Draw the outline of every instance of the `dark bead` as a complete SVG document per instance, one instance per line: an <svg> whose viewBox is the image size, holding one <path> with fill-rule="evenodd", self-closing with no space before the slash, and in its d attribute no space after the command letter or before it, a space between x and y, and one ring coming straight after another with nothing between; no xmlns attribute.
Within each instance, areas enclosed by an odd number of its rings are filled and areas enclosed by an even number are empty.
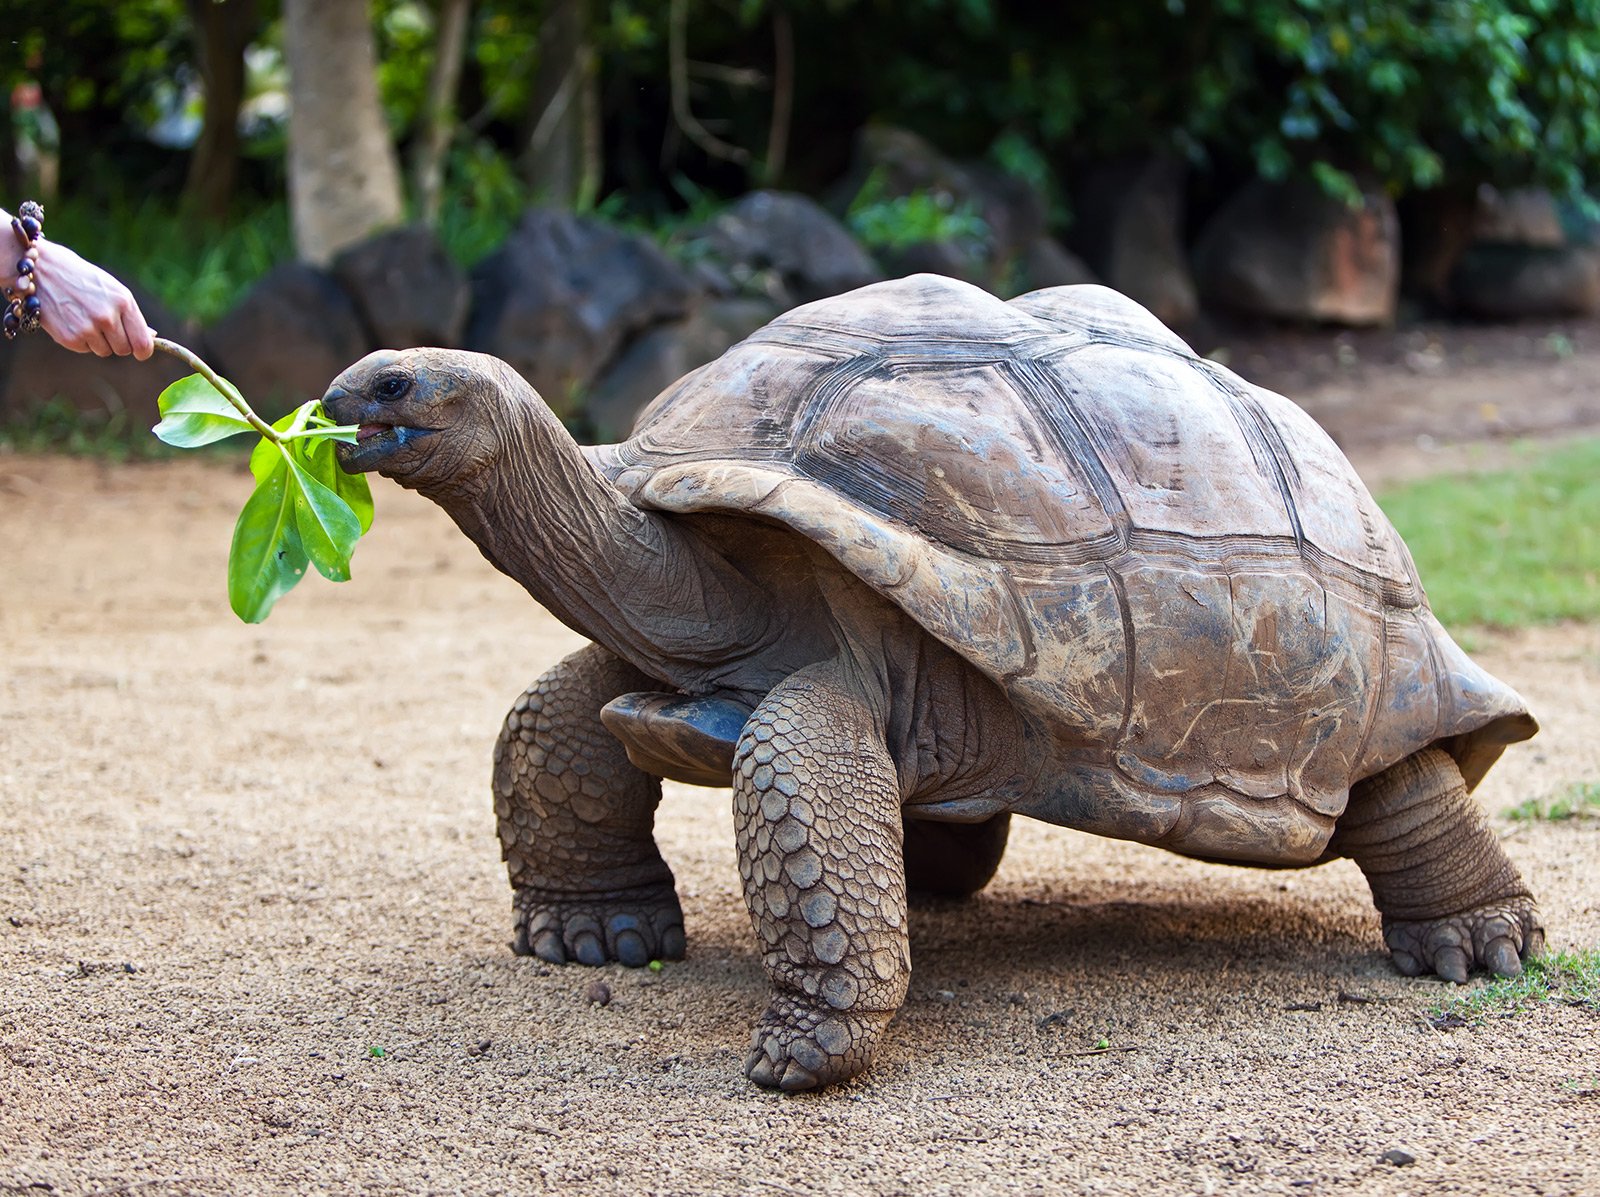
<svg viewBox="0 0 1600 1197"><path fill-rule="evenodd" d="M22 216L20 220L21 228L27 240L31 242L36 239L41 230L40 222L32 216Z"/></svg>
<svg viewBox="0 0 1600 1197"><path fill-rule="evenodd" d="M32 274L34 270L34 263L29 259L25 257L18 261L16 269L19 276L24 276Z"/></svg>
<svg viewBox="0 0 1600 1197"><path fill-rule="evenodd" d="M39 296L35 294L26 297L22 302L23 318L27 320L37 319L40 313L41 305Z"/></svg>
<svg viewBox="0 0 1600 1197"><path fill-rule="evenodd" d="M7 337L14 338L20 329L21 322L15 311L7 310L0 322Z"/></svg>

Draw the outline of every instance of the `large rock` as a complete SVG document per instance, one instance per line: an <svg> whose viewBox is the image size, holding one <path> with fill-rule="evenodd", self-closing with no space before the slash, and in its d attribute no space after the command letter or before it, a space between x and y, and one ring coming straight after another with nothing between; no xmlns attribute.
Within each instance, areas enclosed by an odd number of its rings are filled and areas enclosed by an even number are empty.
<svg viewBox="0 0 1600 1197"><path fill-rule="evenodd" d="M353 299L374 347L396 349L417 346L458 346L464 333L471 295L465 272L453 261L431 226L414 225L383 232L340 253L331 264L332 275Z"/></svg>
<svg viewBox="0 0 1600 1197"><path fill-rule="evenodd" d="M273 417L312 399L319 399L335 376L372 349L354 301L327 272L302 262L279 266L260 279L237 306L207 329L206 338L214 358L212 364L235 384L258 413Z"/></svg>
<svg viewBox="0 0 1600 1197"><path fill-rule="evenodd" d="M0 343L0 418L10 421L28 419L46 405L58 401L93 423L113 422L125 425L129 430L148 429L159 420L157 397L167 385L191 372L177 359L159 351L144 363L129 357L103 357L63 349L41 331L24 335L9 343ZM136 285L129 284L148 323L161 334L181 342L204 354L195 328L181 324L160 302Z"/></svg>
<svg viewBox="0 0 1600 1197"><path fill-rule="evenodd" d="M688 315L698 290L686 273L650 240L568 212L531 209L504 245L477 265L471 276L473 304L465 340L467 348L501 357L526 377L559 415L573 416L584 394L624 343L653 325L681 319Z"/></svg>
<svg viewBox="0 0 1600 1197"><path fill-rule="evenodd" d="M880 280L883 276L876 263L836 218L807 197L789 193L759 191L746 195L707 224L686 232L679 239L689 256L720 268L741 292L767 295L784 307L835 295Z"/></svg>
<svg viewBox="0 0 1600 1197"><path fill-rule="evenodd" d="M1586 247L1479 243L1468 248L1458 260L1448 282L1451 306L1460 313L1491 319L1509 319L1594 314L1600 310L1600 252Z"/></svg>
<svg viewBox="0 0 1600 1197"><path fill-rule="evenodd" d="M1201 296L1207 302L1242 313L1295 321L1362 326L1391 324L1396 313L1400 263L1398 221L1393 202L1379 190L1365 193L1360 207L1351 208L1310 182L1272 183L1257 178L1232 197L1209 222L1195 246L1195 273Z"/></svg>
<svg viewBox="0 0 1600 1197"><path fill-rule="evenodd" d="M899 277L920 273L939 274L990 289L996 285L995 273L984 246L954 241L921 241L900 247L880 250L879 259L890 276Z"/></svg>
<svg viewBox="0 0 1600 1197"><path fill-rule="evenodd" d="M772 320L781 310L777 305L757 297L719 299L696 309L687 319L648 330L628 345L588 393L583 412L588 434L598 443L613 443L627 438L639 413L656 395L691 371L715 359L731 346Z"/></svg>
<svg viewBox="0 0 1600 1197"><path fill-rule="evenodd" d="M1094 271L1080 258L1051 237L1039 237L1025 246L1015 261L1010 290L1015 294L1051 287L1101 282Z"/></svg>
<svg viewBox="0 0 1600 1197"><path fill-rule="evenodd" d="M1084 172L1075 207L1076 216L1069 243L1101 281L1145 306L1164 323L1181 327L1194 321L1199 307L1182 237L1187 169L1179 159L1165 154L1103 162Z"/></svg>
<svg viewBox="0 0 1600 1197"><path fill-rule="evenodd" d="M864 195L870 201L891 201L916 194L926 194L945 201L953 210L971 212L982 221L982 235L966 242L945 242L941 255L950 265L942 272L997 289L1014 269L1017 257L1046 232L1048 202L1032 185L985 162L962 162L946 157L921 136L900 128L874 125L864 128L858 136L851 168L833 192L836 206L843 211ZM878 253L892 274L908 272L899 260L908 254L916 260L930 259L930 252L919 245Z"/></svg>
<svg viewBox="0 0 1600 1197"><path fill-rule="evenodd" d="M1557 203L1548 191L1540 188L1523 188L1504 191L1485 185L1478 190L1475 231L1476 241L1555 248L1566 244L1567 239Z"/></svg>

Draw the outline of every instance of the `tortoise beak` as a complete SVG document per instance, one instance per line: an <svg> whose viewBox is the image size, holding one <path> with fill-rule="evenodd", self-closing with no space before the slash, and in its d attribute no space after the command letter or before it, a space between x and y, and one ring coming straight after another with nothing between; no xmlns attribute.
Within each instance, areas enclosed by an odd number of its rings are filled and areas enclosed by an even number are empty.
<svg viewBox="0 0 1600 1197"><path fill-rule="evenodd" d="M325 413L337 423L343 424L355 422L351 410L353 406L351 394L336 380L327 390L322 398L321 403Z"/></svg>

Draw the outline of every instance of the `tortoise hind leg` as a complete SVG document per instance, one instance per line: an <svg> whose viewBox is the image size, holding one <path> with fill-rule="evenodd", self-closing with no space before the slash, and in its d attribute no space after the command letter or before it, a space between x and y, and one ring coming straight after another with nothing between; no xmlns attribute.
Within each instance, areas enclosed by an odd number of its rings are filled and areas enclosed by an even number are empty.
<svg viewBox="0 0 1600 1197"><path fill-rule="evenodd" d="M1521 960L1543 951L1544 930L1535 901L1468 791L1453 759L1444 751L1430 747L1355 786L1329 846L1330 854L1351 857L1365 874L1382 917L1385 941L1399 970L1410 977L1430 971L1459 984L1478 966L1507 977L1520 974Z"/></svg>
<svg viewBox="0 0 1600 1197"><path fill-rule="evenodd" d="M1000 864L1008 840L1010 813L1002 813L978 823L959 823L911 818L904 818L904 852L907 888L914 894L960 899L974 895L992 880Z"/></svg>

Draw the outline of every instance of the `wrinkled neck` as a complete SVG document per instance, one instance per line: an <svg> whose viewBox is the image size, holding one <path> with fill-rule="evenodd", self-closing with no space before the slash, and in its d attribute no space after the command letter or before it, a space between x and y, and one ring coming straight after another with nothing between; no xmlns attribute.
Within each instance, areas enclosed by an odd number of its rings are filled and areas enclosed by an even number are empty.
<svg viewBox="0 0 1600 1197"><path fill-rule="evenodd" d="M564 624L607 648L651 676L691 693L718 689L717 678L731 659L752 651L766 639L768 622L755 585L679 520L637 508L605 478L541 400L526 386L505 405L497 459L466 485L433 495L493 565L515 580Z"/></svg>

